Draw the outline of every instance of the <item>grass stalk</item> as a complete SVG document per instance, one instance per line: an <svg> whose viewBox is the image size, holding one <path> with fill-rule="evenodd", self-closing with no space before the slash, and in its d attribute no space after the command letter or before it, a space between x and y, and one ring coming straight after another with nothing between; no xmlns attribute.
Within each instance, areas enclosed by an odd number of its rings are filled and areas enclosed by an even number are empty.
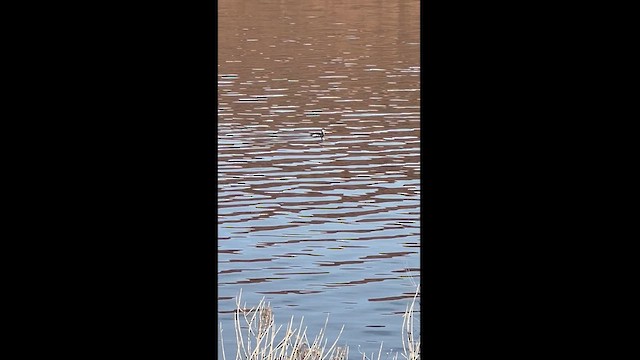
<svg viewBox="0 0 640 360"><path fill-rule="evenodd" d="M270 304L265 303L264 298L254 307L248 309L245 304L241 306L242 289L236 299L236 308L233 319L236 339L236 360L349 360L349 346L336 346L344 329L344 324L336 338L328 349L329 340L325 334L329 318L328 314L324 325L310 344L307 334L307 329L304 325L304 316L300 320L298 326L294 328L294 317L292 316L284 329L281 341L277 341L278 335L283 328L283 324L276 327L273 311ZM401 329L402 345L402 357L408 360L420 360L420 338L414 334L414 320L415 304L420 290L418 286L410 304L406 308ZM220 324L220 335L222 343L222 359L227 360L222 339L222 324ZM359 351L363 360L374 360L376 355L372 352L370 357ZM378 353L377 360L381 360L383 344L381 343ZM391 356L391 360L397 360L399 353Z"/></svg>

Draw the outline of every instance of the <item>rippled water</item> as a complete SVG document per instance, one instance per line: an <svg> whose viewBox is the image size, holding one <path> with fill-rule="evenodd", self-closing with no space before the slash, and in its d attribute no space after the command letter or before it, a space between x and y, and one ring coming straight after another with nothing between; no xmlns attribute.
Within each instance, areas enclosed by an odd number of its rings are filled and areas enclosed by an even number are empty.
<svg viewBox="0 0 640 360"><path fill-rule="evenodd" d="M218 312L224 330L227 359L235 349L232 318L235 297L241 288L247 305L256 305L263 296L271 303L278 323L303 316L310 336L317 334L329 313L328 338L333 340L344 323L345 329L339 344L350 344L352 357L358 355L357 346L371 354L383 341L385 350L401 348L400 327L404 310L419 282L420 220L420 107L419 0L376 1L271 1L219 0L218 119ZM322 128L326 133L324 138L309 136Z"/></svg>

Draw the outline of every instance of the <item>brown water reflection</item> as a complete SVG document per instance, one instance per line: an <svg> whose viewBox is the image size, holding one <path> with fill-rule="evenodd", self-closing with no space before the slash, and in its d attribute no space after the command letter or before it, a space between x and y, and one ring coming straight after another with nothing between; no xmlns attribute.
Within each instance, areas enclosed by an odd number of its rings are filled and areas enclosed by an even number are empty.
<svg viewBox="0 0 640 360"><path fill-rule="evenodd" d="M323 327L326 312L332 315L326 332L337 335L343 323L346 329L340 340L369 352L377 350L382 340L386 350L401 348L400 337L401 315L419 278L420 216L420 106L419 1L321 0L219 0L218 5L219 18L218 69L218 149L219 315L227 332L232 332L233 297L243 288L243 299L254 306L263 295L274 307L276 317L285 322L292 315L303 316L311 334ZM322 128L326 133L324 138L309 136ZM228 355L236 346L231 342L224 347ZM372 332L371 327L385 327Z"/></svg>

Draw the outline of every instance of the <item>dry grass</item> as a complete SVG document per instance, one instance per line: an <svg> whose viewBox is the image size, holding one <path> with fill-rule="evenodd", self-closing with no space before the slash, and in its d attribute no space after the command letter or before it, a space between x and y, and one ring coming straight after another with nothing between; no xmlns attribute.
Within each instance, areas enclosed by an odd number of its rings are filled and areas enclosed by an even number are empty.
<svg viewBox="0 0 640 360"><path fill-rule="evenodd" d="M269 304L262 299L257 306L249 309L241 305L242 290L236 300L236 310L234 314L234 320L237 349L235 360L349 360L349 346L341 347L336 345L345 325L343 325L338 335L327 349L328 341L325 337L328 318L317 336L310 342L307 336L306 329L303 325L304 316L295 328L293 316L284 330L280 341L275 340L282 330L282 325L276 327L272 310ZM392 360L397 360L399 355L408 360L420 360L420 338L414 334L414 308L419 291L418 287L411 303L407 305L403 320L401 332L403 347L403 353L393 355ZM382 343L377 356L360 353L363 360L381 360L382 348ZM222 358L226 360L224 349L224 343L222 343ZM222 325L220 325L220 333L222 342Z"/></svg>

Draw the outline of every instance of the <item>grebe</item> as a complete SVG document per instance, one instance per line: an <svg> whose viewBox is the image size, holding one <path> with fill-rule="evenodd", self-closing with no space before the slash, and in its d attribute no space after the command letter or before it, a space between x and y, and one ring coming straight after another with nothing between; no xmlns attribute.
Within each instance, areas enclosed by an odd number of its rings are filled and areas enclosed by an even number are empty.
<svg viewBox="0 0 640 360"><path fill-rule="evenodd" d="M315 132L311 133L311 136L316 137L324 138L325 134L324 129L321 129L321 132Z"/></svg>

